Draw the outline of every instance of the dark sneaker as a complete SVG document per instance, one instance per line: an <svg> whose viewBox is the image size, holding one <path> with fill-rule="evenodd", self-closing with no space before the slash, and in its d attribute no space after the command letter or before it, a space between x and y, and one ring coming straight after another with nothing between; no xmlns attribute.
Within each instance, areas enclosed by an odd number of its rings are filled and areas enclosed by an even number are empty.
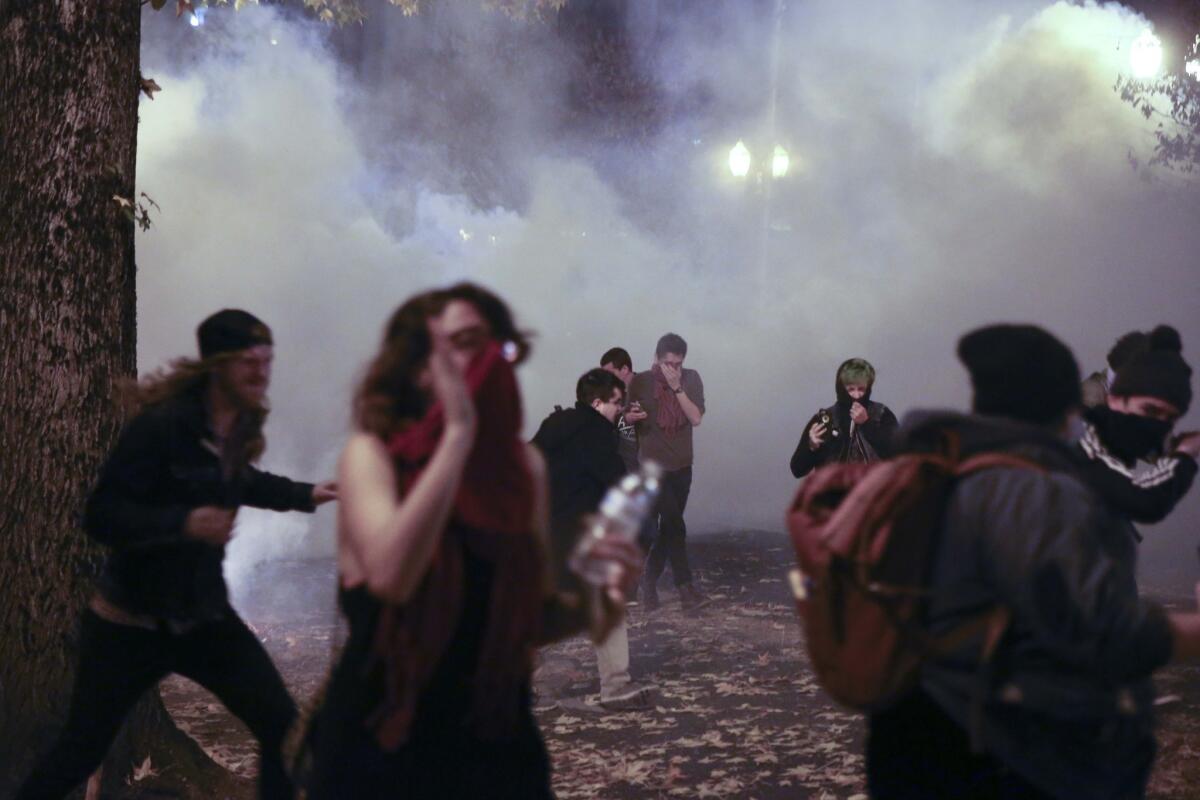
<svg viewBox="0 0 1200 800"><path fill-rule="evenodd" d="M691 584L685 584L679 588L681 608L685 611L695 611L708 605L713 601L708 596L703 594Z"/></svg>
<svg viewBox="0 0 1200 800"><path fill-rule="evenodd" d="M609 696L600 696L599 705L607 711L629 711L646 710L651 708L651 700L656 691L657 687L631 682Z"/></svg>

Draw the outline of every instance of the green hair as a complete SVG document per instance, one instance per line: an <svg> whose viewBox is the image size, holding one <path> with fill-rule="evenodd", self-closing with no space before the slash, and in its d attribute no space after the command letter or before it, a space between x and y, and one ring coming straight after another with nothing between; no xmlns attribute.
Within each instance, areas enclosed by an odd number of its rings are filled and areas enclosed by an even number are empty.
<svg viewBox="0 0 1200 800"><path fill-rule="evenodd" d="M876 376L875 368L863 358L852 358L842 363L837 372L837 382L842 385L863 383L869 388L873 386Z"/></svg>

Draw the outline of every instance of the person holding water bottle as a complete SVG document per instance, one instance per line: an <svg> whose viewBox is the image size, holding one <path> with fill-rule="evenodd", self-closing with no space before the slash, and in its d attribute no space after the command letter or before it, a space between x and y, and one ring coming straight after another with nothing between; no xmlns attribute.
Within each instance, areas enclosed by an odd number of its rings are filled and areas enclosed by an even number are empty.
<svg viewBox="0 0 1200 800"><path fill-rule="evenodd" d="M587 556L596 537L617 536L632 544L652 505L653 497L646 499L647 483L630 485L628 494L620 493L627 467L619 453L616 421L625 404L625 386L618 376L598 367L580 377L576 386L576 404L570 409L556 409L542 423L532 441L545 455L550 486L551 552L558 579L566 588L586 593L590 584L604 584L606 564L595 562L597 569L589 569ZM632 681L629 670L630 663L627 626L623 619L595 648L600 676L600 705L610 711L646 707L653 689Z"/></svg>

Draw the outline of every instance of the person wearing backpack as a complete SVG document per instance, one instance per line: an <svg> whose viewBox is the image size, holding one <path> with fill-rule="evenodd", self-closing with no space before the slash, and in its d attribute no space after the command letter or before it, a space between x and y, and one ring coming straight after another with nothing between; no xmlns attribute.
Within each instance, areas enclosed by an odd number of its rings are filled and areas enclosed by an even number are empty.
<svg viewBox="0 0 1200 800"><path fill-rule="evenodd" d="M1065 437L1068 418L1081 403L1079 369L1069 349L1045 330L1029 325L993 325L966 334L956 349L972 380L974 414L915 412L906 420L901 439L903 452L920 452L955 443L963 460L985 455L1021 458L1022 462L969 471L949 488L931 554L923 627L931 642L946 641L969 620L989 615L1004 622L943 648L931 648L920 666L918 685L897 701L869 715L866 758L869 791L878 800L901 798L1142 798L1155 752L1150 674L1171 660L1200 658L1200 614L1167 614L1159 604L1138 597L1133 565L1112 555L1107 543L1126 534L1121 522L1077 476L1077 459Z"/></svg>
<svg viewBox="0 0 1200 800"><path fill-rule="evenodd" d="M550 490L551 561L560 586L577 593L583 591L582 579L568 568L569 555L579 540L588 516L596 513L606 492L626 474L626 464L620 453L616 420L625 407L625 382L605 368L595 368L583 374L576 383L576 402L573 408L556 408L541 424L531 442L540 449L546 459ZM632 681L630 674L630 658L627 621L621 619L603 642L594 645L600 680L599 706L611 711L646 710L655 688Z"/></svg>
<svg viewBox="0 0 1200 800"><path fill-rule="evenodd" d="M852 358L840 364L835 377L836 403L820 410L807 423L791 459L790 468L795 478L802 478L816 468L828 463L867 463L888 457L893 453L892 440L898 424L896 416L885 404L870 400L877 372L866 359Z"/></svg>

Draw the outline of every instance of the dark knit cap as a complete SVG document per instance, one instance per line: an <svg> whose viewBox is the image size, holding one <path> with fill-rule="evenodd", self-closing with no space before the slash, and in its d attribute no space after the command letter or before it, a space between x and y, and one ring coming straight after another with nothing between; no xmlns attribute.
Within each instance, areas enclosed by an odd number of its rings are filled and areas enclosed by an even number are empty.
<svg viewBox="0 0 1200 800"><path fill-rule="evenodd" d="M969 372L974 392L973 408L978 413L1009 417L1041 425L1056 423L1071 409L1081 404L1080 374L1076 360L1068 347L1042 328L1030 325L999 324L984 327L968 333L958 341L957 355Z"/></svg>
<svg viewBox="0 0 1200 800"><path fill-rule="evenodd" d="M1107 355L1107 364L1112 370L1117 371L1136 354L1146 351L1149 347L1150 335L1141 331L1133 330L1120 337L1114 344Z"/></svg>
<svg viewBox="0 0 1200 800"><path fill-rule="evenodd" d="M200 324L197 330L197 335L200 357L204 359L223 353L237 351L264 344L269 345L273 343L270 329L260 320L248 312L238 309L225 309L211 315Z"/></svg>
<svg viewBox="0 0 1200 800"><path fill-rule="evenodd" d="M1180 335L1175 328L1160 324L1149 336L1147 349L1134 355L1118 370L1110 391L1111 395L1124 397L1145 396L1154 397L1170 403L1182 413L1186 413L1192 400L1191 369L1181 356L1182 344Z"/></svg>

